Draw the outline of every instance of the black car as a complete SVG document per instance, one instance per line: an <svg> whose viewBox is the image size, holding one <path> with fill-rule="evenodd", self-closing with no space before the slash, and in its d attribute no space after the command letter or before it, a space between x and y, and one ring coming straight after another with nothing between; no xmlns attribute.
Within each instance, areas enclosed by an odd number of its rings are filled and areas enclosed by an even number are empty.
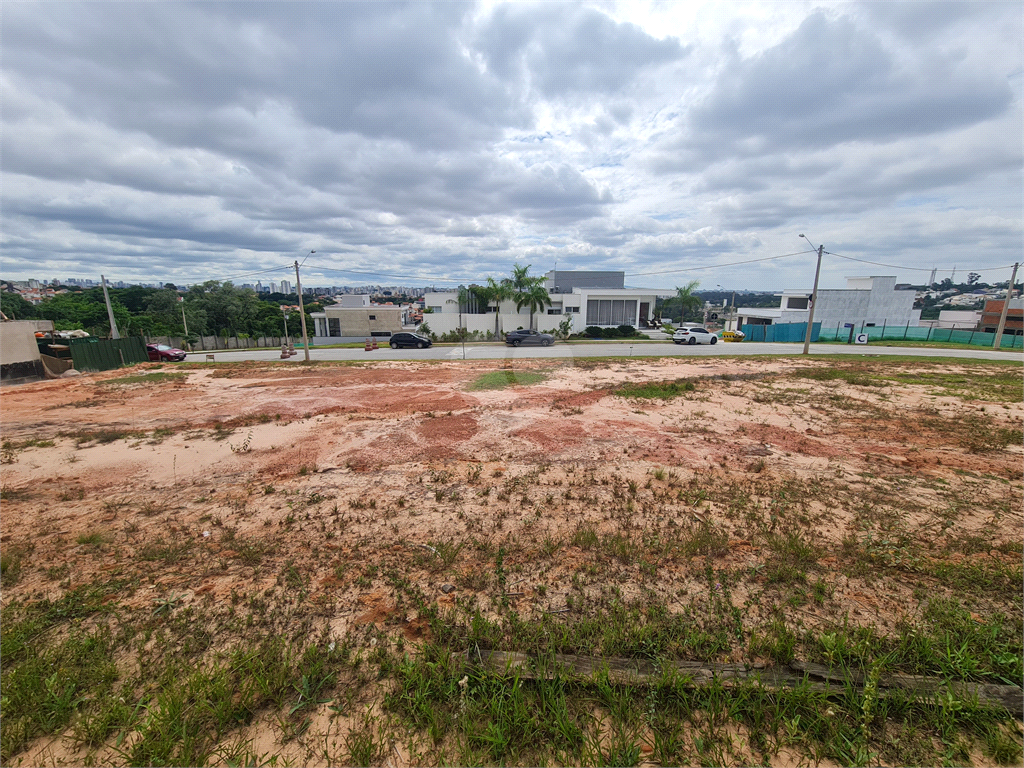
<svg viewBox="0 0 1024 768"><path fill-rule="evenodd" d="M392 335L390 339L389 344L392 349L396 349L400 347L413 347L421 349L432 346L431 338L410 332L400 332Z"/></svg>
<svg viewBox="0 0 1024 768"><path fill-rule="evenodd" d="M514 346L518 346L526 344L549 346L554 343L554 338L551 334L541 333L532 329L520 329L506 333L506 344Z"/></svg>

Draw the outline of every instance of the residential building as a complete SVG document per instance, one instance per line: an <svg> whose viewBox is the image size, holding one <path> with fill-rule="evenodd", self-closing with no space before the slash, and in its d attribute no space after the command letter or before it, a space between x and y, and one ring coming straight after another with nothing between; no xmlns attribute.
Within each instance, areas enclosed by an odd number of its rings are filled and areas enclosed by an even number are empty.
<svg viewBox="0 0 1024 768"><path fill-rule="evenodd" d="M402 330L403 309L397 306L380 306L368 305L346 306L339 304L326 306L322 312L311 313L314 323L312 343L321 345L363 341L368 338L375 338L382 343L386 343L392 334Z"/></svg>
<svg viewBox="0 0 1024 768"><path fill-rule="evenodd" d="M292 290L289 280L282 280L280 283L280 293L285 294L291 294Z"/></svg>
<svg viewBox="0 0 1024 768"><path fill-rule="evenodd" d="M544 277L551 305L534 312L533 325L538 330L548 332L557 329L567 316L571 317L570 332L579 333L589 326L614 327L622 324L640 328L651 326L657 297L671 297L675 292L641 288L624 288L625 272L569 271L551 271ZM530 307L516 308L514 301L506 300L499 306L492 302L488 307L478 307L472 299L467 306L462 307L461 321L469 331L488 332L499 335L515 329L528 327L530 323ZM458 328L460 313L457 291L429 291L424 294L425 321L434 333L443 334Z"/></svg>
<svg viewBox="0 0 1024 768"><path fill-rule="evenodd" d="M345 294L341 296L341 301L337 306L346 308L367 307L371 306L371 298L369 294Z"/></svg>
<svg viewBox="0 0 1024 768"><path fill-rule="evenodd" d="M975 310L941 310L937 321L930 323L933 327L965 330L966 329L975 329L982 317L982 312Z"/></svg>
<svg viewBox="0 0 1024 768"><path fill-rule="evenodd" d="M1007 314L1006 322L1003 334L1018 335L1024 334L1024 298L1011 298ZM999 322L1005 299L986 301L980 320L976 330L993 333L997 331Z"/></svg>
<svg viewBox="0 0 1024 768"><path fill-rule="evenodd" d="M821 323L821 328L842 327L848 323L857 327L892 326L918 326L920 319L920 310L913 308L916 293L912 290L896 290L896 278L892 276L872 276L868 277L848 277L846 289L819 289L814 316L815 323ZM804 322L808 320L812 290L785 290L780 296L780 306L776 308L762 308L740 307L735 310L739 325L765 325Z"/></svg>

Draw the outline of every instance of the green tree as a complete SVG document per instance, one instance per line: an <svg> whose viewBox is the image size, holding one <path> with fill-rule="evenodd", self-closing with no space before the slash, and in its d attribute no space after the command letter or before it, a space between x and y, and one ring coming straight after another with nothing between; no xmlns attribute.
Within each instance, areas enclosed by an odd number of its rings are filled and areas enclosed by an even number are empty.
<svg viewBox="0 0 1024 768"><path fill-rule="evenodd" d="M699 309L703 304L703 300L693 292L699 287L699 280L694 280L681 287L676 287L676 296L669 301L676 304L680 307L681 321L687 312Z"/></svg>
<svg viewBox="0 0 1024 768"><path fill-rule="evenodd" d="M528 271L532 265L523 266L517 263L513 267L511 277L503 280L502 284L508 292L507 298L514 300L518 310L525 306L530 306L530 327L533 328L533 316L535 311L551 304L551 300L544 286L545 278L530 276Z"/></svg>
<svg viewBox="0 0 1024 768"><path fill-rule="evenodd" d="M541 279L532 285L525 291L518 294L516 298L516 304L517 310L524 306L528 306L530 310L530 328L534 328L534 315L535 311L544 309L552 303L550 296L543 284L543 280Z"/></svg>
<svg viewBox="0 0 1024 768"><path fill-rule="evenodd" d="M37 307L26 300L19 293L9 292L2 292L0 295L0 309L7 318L14 320L19 320L34 319L38 317L38 312Z"/></svg>
<svg viewBox="0 0 1024 768"><path fill-rule="evenodd" d="M485 311L491 302L496 303L495 320L495 329L494 333L497 338L500 334L499 325L501 310L501 303L506 300L510 299L513 295L512 289L503 281L500 283L489 277L486 286L476 286L476 292L477 296Z"/></svg>

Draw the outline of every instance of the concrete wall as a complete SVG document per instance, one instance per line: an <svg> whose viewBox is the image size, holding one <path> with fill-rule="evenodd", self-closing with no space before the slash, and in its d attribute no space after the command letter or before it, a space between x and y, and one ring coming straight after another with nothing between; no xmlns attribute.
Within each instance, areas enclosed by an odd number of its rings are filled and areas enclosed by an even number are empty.
<svg viewBox="0 0 1024 768"><path fill-rule="evenodd" d="M460 315L449 313L424 314L424 323L429 326L431 332L439 336L456 330L459 326ZM470 332L476 331L482 334L495 333L496 313L486 314L462 314L462 325ZM500 313L497 318L499 336L516 329L529 327L529 311L524 309L522 313ZM534 327L543 332L550 332L558 327L559 323L564 319L565 315L549 315L537 311L534 316Z"/></svg>
<svg viewBox="0 0 1024 768"><path fill-rule="evenodd" d="M934 327L944 328L971 329L977 327L982 315L981 311L959 310L941 310L937 321L930 324Z"/></svg>
<svg viewBox="0 0 1024 768"><path fill-rule="evenodd" d="M6 380L42 378L44 374L35 334L37 329L35 321L9 321L0 323L0 379Z"/></svg>
<svg viewBox="0 0 1024 768"><path fill-rule="evenodd" d="M624 272L620 271L560 271L550 270L545 276L547 280L545 286L550 293L571 293L575 288L612 289L624 289Z"/></svg>

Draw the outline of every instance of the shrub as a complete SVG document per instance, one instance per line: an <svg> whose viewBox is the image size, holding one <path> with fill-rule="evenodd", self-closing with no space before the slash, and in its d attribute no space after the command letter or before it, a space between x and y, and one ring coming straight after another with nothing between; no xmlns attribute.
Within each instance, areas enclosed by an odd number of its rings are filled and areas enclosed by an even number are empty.
<svg viewBox="0 0 1024 768"><path fill-rule="evenodd" d="M597 339L602 338L602 328L597 326L588 326L584 332L586 336Z"/></svg>
<svg viewBox="0 0 1024 768"><path fill-rule="evenodd" d="M624 324L617 327L619 334L623 337L628 338L636 335L636 329L632 325Z"/></svg>
<svg viewBox="0 0 1024 768"><path fill-rule="evenodd" d="M614 338L620 338L621 334L617 328L603 328L601 331L601 337L611 339Z"/></svg>

